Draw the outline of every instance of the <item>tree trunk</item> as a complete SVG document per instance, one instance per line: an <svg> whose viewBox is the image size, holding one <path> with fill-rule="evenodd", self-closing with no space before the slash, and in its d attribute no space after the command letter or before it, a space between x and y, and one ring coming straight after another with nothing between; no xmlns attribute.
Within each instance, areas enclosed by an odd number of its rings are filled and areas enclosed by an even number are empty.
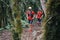
<svg viewBox="0 0 60 40"><path fill-rule="evenodd" d="M42 8L44 12L46 18L46 0L40 0Z"/></svg>
<svg viewBox="0 0 60 40"><path fill-rule="evenodd" d="M22 37L18 35L21 35L22 30L21 23L20 19L21 21L20 16L20 12L19 5L19 1L17 0L11 0L10 3L11 1L10 5L12 9L12 18L13 16L12 24L14 25L14 29L18 36L18 37ZM17 40L19 39L14 39Z"/></svg>
<svg viewBox="0 0 60 40"><path fill-rule="evenodd" d="M44 26L46 30L45 35L45 40L60 40L60 13L59 15L60 11L59 8L60 10L59 6L60 8L60 1L58 0L48 0L47 3L47 10L46 14L47 16L45 20L45 26Z"/></svg>

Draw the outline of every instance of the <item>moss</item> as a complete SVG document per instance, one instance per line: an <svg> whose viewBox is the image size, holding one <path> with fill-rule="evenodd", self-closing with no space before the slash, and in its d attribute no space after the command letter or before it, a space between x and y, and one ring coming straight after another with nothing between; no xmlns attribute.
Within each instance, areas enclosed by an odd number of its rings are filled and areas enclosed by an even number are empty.
<svg viewBox="0 0 60 40"><path fill-rule="evenodd" d="M60 22L60 21L59 17L60 19L59 12L60 7L59 9L60 5L59 7L60 4L60 1L58 0L48 0L47 3L47 13L46 11L47 16L45 20L45 24L46 22L45 27L45 31L46 29L45 36L45 40L60 40L59 36L60 38L60 33L59 35L60 31L59 33L60 29L60 24L59 26ZM49 19L51 16L52 18L49 20ZM47 20L48 20L48 21L47 22Z"/></svg>

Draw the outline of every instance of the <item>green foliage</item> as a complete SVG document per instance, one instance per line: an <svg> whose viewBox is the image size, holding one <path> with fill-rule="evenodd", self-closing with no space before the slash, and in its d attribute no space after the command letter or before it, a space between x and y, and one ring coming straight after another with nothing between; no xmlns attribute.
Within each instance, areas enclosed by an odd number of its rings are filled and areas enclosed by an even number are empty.
<svg viewBox="0 0 60 40"><path fill-rule="evenodd" d="M27 21L23 20L21 20L22 26L23 28L27 26L25 25L29 25L29 23Z"/></svg>

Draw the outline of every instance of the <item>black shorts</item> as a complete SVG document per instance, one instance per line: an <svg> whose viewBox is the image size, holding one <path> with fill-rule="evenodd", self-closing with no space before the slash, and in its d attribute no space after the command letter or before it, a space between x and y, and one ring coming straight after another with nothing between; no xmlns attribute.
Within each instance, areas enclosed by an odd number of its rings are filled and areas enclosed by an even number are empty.
<svg viewBox="0 0 60 40"><path fill-rule="evenodd" d="M37 19L39 23L40 21L41 23L41 19Z"/></svg>
<svg viewBox="0 0 60 40"><path fill-rule="evenodd" d="M28 20L29 24L32 24L33 22L33 20Z"/></svg>

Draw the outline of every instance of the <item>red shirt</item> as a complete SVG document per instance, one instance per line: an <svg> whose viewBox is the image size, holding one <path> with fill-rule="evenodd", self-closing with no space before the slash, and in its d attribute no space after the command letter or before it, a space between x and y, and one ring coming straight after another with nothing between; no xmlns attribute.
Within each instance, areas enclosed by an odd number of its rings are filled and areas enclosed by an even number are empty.
<svg viewBox="0 0 60 40"><path fill-rule="evenodd" d="M42 13L43 12L39 11L37 13L37 18L40 19L42 15Z"/></svg>
<svg viewBox="0 0 60 40"><path fill-rule="evenodd" d="M33 17L29 16L28 15L28 20L33 20ZM27 15L31 13L32 12L28 10L26 13ZM33 16L35 14L33 10L32 13Z"/></svg>

